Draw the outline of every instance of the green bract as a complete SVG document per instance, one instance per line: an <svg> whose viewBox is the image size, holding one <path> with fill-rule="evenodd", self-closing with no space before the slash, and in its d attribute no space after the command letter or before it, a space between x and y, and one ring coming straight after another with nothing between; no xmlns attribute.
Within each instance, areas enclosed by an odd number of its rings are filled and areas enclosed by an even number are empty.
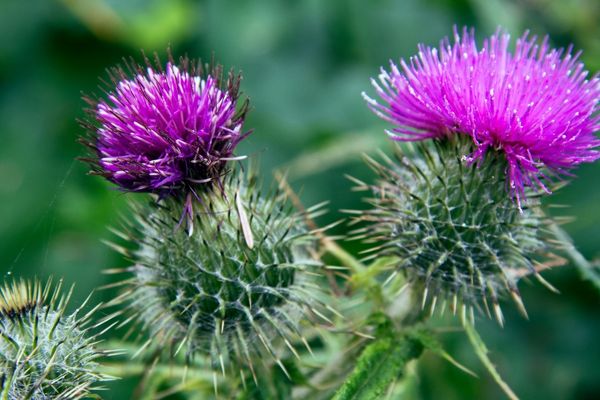
<svg viewBox="0 0 600 400"><path fill-rule="evenodd" d="M181 226L182 206L169 201L138 210L132 242L142 244L131 255L135 265L129 269L133 273L127 298L132 311L151 334L155 343L172 346L175 351L185 347L188 358L198 354L209 355L215 367L224 370L226 361L232 356L250 366L258 354L266 351L272 360L279 362L277 342L283 342L294 351L292 342L304 339L299 329L300 323L308 320L307 313L320 315L318 310L320 290L316 287L309 287L311 271L320 265L310 254L316 237L304 227L304 214L293 211L284 194L276 191L263 197L259 194L255 177L230 177L224 179L222 189L198 194L195 216L188 231Z"/></svg>
<svg viewBox="0 0 600 400"><path fill-rule="evenodd" d="M97 382L108 379L96 371L98 358L103 354L93 347L98 338L90 332L89 319L93 310L80 318L77 311L69 315L65 311L70 294L65 297L60 296L61 284L53 289L50 282L43 287L37 282L32 283L21 281L5 285L0 291L0 398L10 400L69 400L93 397L89 392Z"/></svg>
<svg viewBox="0 0 600 400"><path fill-rule="evenodd" d="M520 309L524 312L517 286L518 279L529 274L537 274L536 265L540 256L550 248L545 231L546 221L539 208L537 193L527 193L528 203L521 209L506 192L506 162L502 157L490 155L476 165L469 162L467 155L475 150L469 138L452 137L414 145L415 153L406 153L398 148L393 160L386 157L383 164L368 158L368 163L380 178L375 185L360 184L362 189L372 191L373 197L368 201L373 207L357 218L367 222L367 226L357 232L357 236L374 245L371 249L375 257L397 256L396 272L403 272L414 287L423 292L423 308L429 300L434 309L439 296L445 302L450 299L453 310L461 303L471 309L482 306L489 313L490 300L498 320L502 323L502 317L497 298L507 294L513 297Z"/></svg>

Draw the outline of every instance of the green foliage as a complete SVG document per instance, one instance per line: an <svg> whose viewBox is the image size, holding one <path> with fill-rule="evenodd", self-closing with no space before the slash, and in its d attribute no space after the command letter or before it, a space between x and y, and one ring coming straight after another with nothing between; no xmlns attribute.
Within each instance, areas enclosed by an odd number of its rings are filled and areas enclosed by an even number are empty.
<svg viewBox="0 0 600 400"><path fill-rule="evenodd" d="M410 335L388 331L383 335L378 335L377 339L367 345L356 362L354 370L332 399L335 400L376 400L382 398L392 383L401 378L408 362L419 357L423 349L423 345L417 339Z"/></svg>
<svg viewBox="0 0 600 400"><path fill-rule="evenodd" d="M397 256L396 272L404 273L419 293L423 293L422 307L429 303L435 309L438 297L451 301L451 306L455 313L460 303L470 308L483 306L490 315L489 301L500 323L504 321L498 303L498 297L510 294L524 312L516 284L521 277L530 274L537 275L535 266L543 252L551 248L544 226L546 221L540 216L538 196L529 192L526 208L521 209L506 191L505 161L491 154L479 165L470 164L466 157L475 150L469 140L458 137L416 145L416 154L408 155L398 149L394 160L385 157L385 165L368 158L368 162L379 178L377 184L369 186L359 181L359 189L371 191L373 195L369 202L373 208L356 218L367 223L366 227L358 230L356 236L371 244L372 258Z"/></svg>
<svg viewBox="0 0 600 400"><path fill-rule="evenodd" d="M60 294L62 284L53 289L50 280L43 288L38 281L32 283L21 281L7 284L0 290L0 399L5 400L69 400L93 397L89 391L94 389L95 384L108 378L97 372L98 360L103 354L94 348L98 337L91 332L90 318L94 310L90 311L81 318L78 314L82 308L71 314L65 313L70 294L64 297Z"/></svg>

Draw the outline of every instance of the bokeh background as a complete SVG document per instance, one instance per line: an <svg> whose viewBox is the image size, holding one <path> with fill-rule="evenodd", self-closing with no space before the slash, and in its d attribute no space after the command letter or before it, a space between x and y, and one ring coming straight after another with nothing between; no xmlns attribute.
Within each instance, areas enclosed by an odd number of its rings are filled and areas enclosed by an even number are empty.
<svg viewBox="0 0 600 400"><path fill-rule="evenodd" d="M256 130L238 151L260 158L265 181L270 181L274 168L288 169L290 180L307 204L330 200L330 213L320 221L324 224L344 217L338 209L362 207L359 194L351 192L345 173L368 179L370 175L360 160L361 153L390 148L381 123L367 110L359 93L370 90L369 78L391 59L413 55L418 42L434 45L456 25L474 25L480 37L492 33L500 24L517 37L526 28L539 35L549 34L552 44L585 50L581 58L592 73L600 69L600 2L596 0L375 0L371 1L311 0L203 1L177 0L0 0L0 273L6 277L64 277L68 283L76 283L77 301L112 278L101 274L101 269L123 266L123 260L100 241L112 238L106 226L116 225L126 206L125 197L99 178L86 176L87 166L74 159L84 153L76 138L83 133L75 119L83 117L81 93L97 92L98 77L106 76L103 70L127 56L139 57L141 50L163 54L169 44L175 53L207 58L213 53L226 66L239 68L244 74L243 90L253 104L246 126ZM581 280L575 269L564 267L544 275L562 292L555 295L537 284L524 283L522 289L531 320L523 320L509 306L505 329L483 319L478 325L502 374L522 399L600 399L600 297L589 283ZM449 352L480 375L476 380L433 356L425 356L419 367L418 397L424 399L501 399L503 395L476 361L464 337L458 332L443 335ZM573 183L552 197L551 202L570 206L556 210L557 214L575 217L565 228L589 260L600 256L600 163L580 168ZM130 399L135 380L112 383L105 399ZM94 299L107 301L108 292L98 292Z"/></svg>

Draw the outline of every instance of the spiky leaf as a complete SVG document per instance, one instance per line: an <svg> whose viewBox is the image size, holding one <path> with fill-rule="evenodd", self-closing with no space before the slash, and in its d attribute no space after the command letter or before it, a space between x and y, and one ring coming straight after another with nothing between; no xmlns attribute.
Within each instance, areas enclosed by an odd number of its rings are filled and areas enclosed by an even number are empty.
<svg viewBox="0 0 600 400"><path fill-rule="evenodd" d="M333 400L374 400L382 398L391 383L402 376L404 369L409 361L418 357L423 349L422 344L410 336L403 335L396 338L392 336L382 337L367 345L357 361L355 369L333 398Z"/></svg>

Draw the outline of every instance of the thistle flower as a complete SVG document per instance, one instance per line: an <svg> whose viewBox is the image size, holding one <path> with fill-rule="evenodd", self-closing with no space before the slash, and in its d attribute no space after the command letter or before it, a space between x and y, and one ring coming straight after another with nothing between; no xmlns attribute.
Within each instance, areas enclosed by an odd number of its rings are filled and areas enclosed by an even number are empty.
<svg viewBox="0 0 600 400"><path fill-rule="evenodd" d="M422 307L430 306L433 313L439 298L443 303L442 310L449 301L454 312L462 308L463 316L473 315L473 309L484 309L490 316L492 311L501 324L504 319L498 302L501 297L512 297L521 311L526 314L517 286L522 277L533 274L543 283L547 284L538 273L542 261L546 260L553 246L546 228L548 221L539 208L539 194L528 189L529 205L520 210L517 204L506 194L503 171L508 163L498 152L492 152L477 166L469 164L462 155L474 150L475 145L464 135L417 144L414 155L398 149L394 159L386 158L383 164L369 158L368 162L379 178L377 184L371 185L359 181L359 189L372 192L371 209L357 212L356 222L366 222L366 226L357 230L353 236L370 244L373 258L391 256L397 259L391 279L398 274L403 274L418 294L422 294Z"/></svg>
<svg viewBox="0 0 600 400"><path fill-rule="evenodd" d="M550 48L547 36L540 44L526 33L517 40L514 52L509 51L510 36L500 31L484 40L482 48L477 47L473 31L465 28L460 36L455 28L453 45L447 38L442 40L439 49L419 45L419 56L411 57L408 63L401 59L400 68L390 61L390 73L382 68L378 83L374 78L372 83L381 99L381 103L363 94L370 107L379 116L396 126L388 133L393 139L407 141L446 137L454 134L469 135L477 146L470 159L480 161L492 149L502 152L507 162L507 175L510 191L518 200L523 197L526 186L534 186L548 191L543 181L548 172L559 175L567 174L574 165L599 159L600 153L594 150L600 143L593 133L600 130L600 118L597 107L600 96L600 78L596 75L587 80L588 73L578 60L579 54L571 55L571 46L567 50Z"/></svg>
<svg viewBox="0 0 600 400"><path fill-rule="evenodd" d="M304 214L293 211L282 193L277 191L264 197L260 195L255 176L248 178L229 176L223 182L223 193L202 192L199 199L206 207L208 215L196 215L195 228L191 237L180 230L173 230L181 211L181 205L174 201L154 204L150 210L144 207L136 211L137 221L128 230L129 242L141 244L137 250L124 254L136 264L126 270L134 276L124 282L129 288L121 300L127 302L132 313L150 335L153 342L161 347L171 346L174 351L185 348L188 360L197 355L208 355L215 369L225 372L227 362L233 358L254 371L253 363L257 360L274 360L285 371L279 357L277 343L285 343L295 353L292 343L296 341L307 343L300 330L301 324L312 322L307 314L320 315L320 288L311 286L311 277L321 264L311 256L310 250L315 239L313 233L304 228Z"/></svg>
<svg viewBox="0 0 600 400"><path fill-rule="evenodd" d="M11 400L29 399L34 400L69 400L93 397L90 392L98 382L108 379L97 371L97 359L104 354L94 348L98 335L90 332L90 318L95 308L81 317L77 315L85 305L70 315L65 310L72 291L65 297L60 295L62 281L53 289L50 280L44 287L38 282L19 281L4 285L0 290L0 361L0 398Z"/></svg>
<svg viewBox="0 0 600 400"><path fill-rule="evenodd" d="M115 87L107 89L106 99L96 100L86 99L91 106L88 112L90 119L82 124L90 131L92 138L86 142L96 153L89 161L93 164L95 173L102 175L125 191L158 193L162 196L194 192L194 188L213 182L224 172L226 162L232 158L236 145L248 134L241 131L248 102L238 107L240 76L235 76L232 71L224 79L222 66L205 66L182 57L177 66L171 57L164 70L158 57L153 65L147 58L145 68L131 62L126 65L128 72L122 67L115 67L110 72L111 81Z"/></svg>

